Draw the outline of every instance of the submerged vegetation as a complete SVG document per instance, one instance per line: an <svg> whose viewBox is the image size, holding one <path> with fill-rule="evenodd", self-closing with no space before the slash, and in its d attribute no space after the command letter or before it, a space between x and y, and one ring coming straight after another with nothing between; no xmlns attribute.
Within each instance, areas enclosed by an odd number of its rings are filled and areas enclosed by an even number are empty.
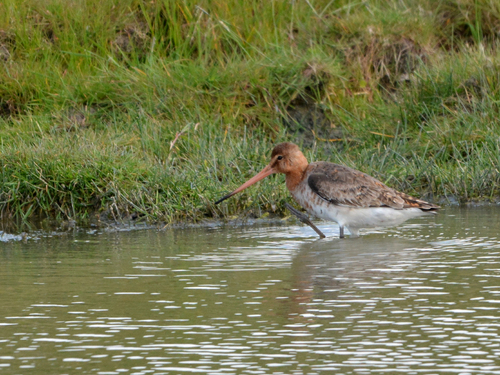
<svg viewBox="0 0 500 375"><path fill-rule="evenodd" d="M495 0L235 0L225 1L191 0L178 1L164 0L46 0L6 0L0 3L0 217L7 218L51 217L61 220L137 219L168 222L230 217L237 213L256 216L282 212L288 196L280 177L267 179L218 207L212 203L263 167L274 144L284 141L296 141L310 160L329 160L360 169L397 189L441 203L499 199L500 193L500 128L498 124L500 95L500 3Z"/></svg>

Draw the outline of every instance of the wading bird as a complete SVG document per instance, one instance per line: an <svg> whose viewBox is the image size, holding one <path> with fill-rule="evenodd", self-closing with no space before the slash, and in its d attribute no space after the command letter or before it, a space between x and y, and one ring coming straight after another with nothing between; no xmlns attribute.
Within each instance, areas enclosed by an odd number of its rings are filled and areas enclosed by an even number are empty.
<svg viewBox="0 0 500 375"><path fill-rule="evenodd" d="M273 149L270 162L263 170L236 189L216 202L218 204L223 201L270 175L276 173L283 173L286 177L286 186L295 200L310 214L325 220L335 221L340 226L340 238L344 238L344 227L354 236L358 236L360 228L368 228L392 226L400 224L409 219L424 215L435 214L440 207L431 203L412 197L387 186L373 177L348 167L328 162L317 162L309 163L296 144L286 142L279 144Z"/></svg>

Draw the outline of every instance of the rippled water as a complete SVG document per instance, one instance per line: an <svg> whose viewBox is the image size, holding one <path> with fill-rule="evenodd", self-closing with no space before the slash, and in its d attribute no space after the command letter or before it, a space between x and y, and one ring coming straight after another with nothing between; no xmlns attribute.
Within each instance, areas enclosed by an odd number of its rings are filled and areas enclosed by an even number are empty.
<svg viewBox="0 0 500 375"><path fill-rule="evenodd" d="M499 236L500 206L479 208L448 208L435 218L414 221L398 228L368 232L357 238L319 240L313 231L304 226L259 226L181 230L78 233L33 241L0 243L0 374L171 374L194 373L221 374L500 374L500 241ZM319 222L320 229L329 235L338 234L336 225Z"/></svg>

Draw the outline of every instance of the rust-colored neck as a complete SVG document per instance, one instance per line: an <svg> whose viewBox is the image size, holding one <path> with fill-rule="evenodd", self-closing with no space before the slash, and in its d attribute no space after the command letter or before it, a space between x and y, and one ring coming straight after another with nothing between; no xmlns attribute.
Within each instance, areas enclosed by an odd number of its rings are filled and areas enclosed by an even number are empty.
<svg viewBox="0 0 500 375"><path fill-rule="evenodd" d="M289 171L285 173L286 177L286 185L289 191L294 191L299 184L301 183L305 176L304 175L308 166L308 163L305 157L301 155L302 157L298 159L294 160L294 168Z"/></svg>

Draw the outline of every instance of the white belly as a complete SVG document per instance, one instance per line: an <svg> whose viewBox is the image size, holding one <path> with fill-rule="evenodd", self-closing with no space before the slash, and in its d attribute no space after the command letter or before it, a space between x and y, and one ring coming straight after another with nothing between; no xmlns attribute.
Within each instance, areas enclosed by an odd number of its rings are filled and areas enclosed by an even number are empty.
<svg viewBox="0 0 500 375"><path fill-rule="evenodd" d="M313 214L323 219L335 221L340 225L350 228L367 228L391 226L398 225L411 218L421 216L425 213L417 208L411 208L398 210L387 207L354 208L332 205L333 207L323 212L319 211L320 217L315 211Z"/></svg>
<svg viewBox="0 0 500 375"><path fill-rule="evenodd" d="M317 196L312 200L306 200L304 196L300 194L292 194L296 201L310 214L322 219L337 222L340 226L344 226L353 234L357 235L360 228L369 228L393 226L398 225L409 219L421 216L427 213L417 208L397 209L386 207L351 207L336 205L328 202Z"/></svg>

